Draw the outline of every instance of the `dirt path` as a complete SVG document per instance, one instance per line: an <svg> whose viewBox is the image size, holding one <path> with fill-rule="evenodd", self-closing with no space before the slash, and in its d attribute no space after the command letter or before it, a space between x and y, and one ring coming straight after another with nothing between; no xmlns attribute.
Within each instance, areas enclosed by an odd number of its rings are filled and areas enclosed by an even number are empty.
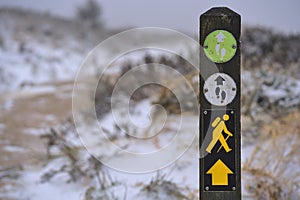
<svg viewBox="0 0 300 200"><path fill-rule="evenodd" d="M39 135L45 133L49 130L49 127L57 125L61 123L71 116L71 98L73 83L72 81L64 81L66 82L52 83L48 83L33 87L36 88L43 87L39 90L45 92L22 92L4 95L0 102L1 107L0 118L1 129L0 130L0 169L10 167L21 165L26 166L31 166L46 158L46 151L44 147L45 143L40 137Z"/></svg>

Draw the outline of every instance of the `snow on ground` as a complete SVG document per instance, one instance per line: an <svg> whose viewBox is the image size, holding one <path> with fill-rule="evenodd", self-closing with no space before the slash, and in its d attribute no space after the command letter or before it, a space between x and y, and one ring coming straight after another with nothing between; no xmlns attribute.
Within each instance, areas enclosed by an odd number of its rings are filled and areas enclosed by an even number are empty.
<svg viewBox="0 0 300 200"><path fill-rule="evenodd" d="M3 150L10 152L17 152L15 153L19 152L24 151L24 148L17 146L8 145L6 146L5 147L4 145Z"/></svg>
<svg viewBox="0 0 300 200"><path fill-rule="evenodd" d="M19 199L26 199L28 198L32 200L49 199L84 199L87 187L78 184L66 183L66 178L63 174L59 175L49 182L41 183L40 178L43 174L38 169L33 171L27 171L20 179L23 188L16 193L12 193L11 196L17 197ZM198 181L199 174L197 172L198 166L197 157L195 156L195 152L188 152L189 155L183 156L178 162L179 164L173 165L160 172L168 174L167 179L171 180L183 188L187 187L187 186L194 190L193 192L197 195ZM121 186L115 186L115 188L109 188L115 195L119 199L123 199L126 193L126 199L137 200L145 198L144 194L141 191L143 186L150 183L152 179L157 176L157 173L137 174L130 174L113 170L109 170L111 176L120 182L125 184L125 187ZM165 194L163 190L157 194L161 200L171 198ZM195 157L195 161L191 162L190 157ZM153 198L149 197L147 198L151 199ZM53 167L57 165L52 165Z"/></svg>
<svg viewBox="0 0 300 200"><path fill-rule="evenodd" d="M64 175L56 177L56 179L50 182L41 183L40 178L42 176L42 172L37 170L33 170L35 171L29 171L22 176L21 180L23 187L23 188L20 192L18 198L37 200L41 200L42 199L46 200L61 199L82 199L82 198L84 194L84 189L82 186L75 184L66 184L65 181L66 181Z"/></svg>
<svg viewBox="0 0 300 200"><path fill-rule="evenodd" d="M67 163L64 157L59 157L56 159L51 160L44 165L25 171L20 177L18 182L21 186L18 195L24 199L29 198L33 200L46 199L84 199L89 183L66 183L70 177L65 173L56 174L56 176L45 182L41 181L44 174L52 170L56 170ZM199 174L198 173L199 160L196 141L189 150L178 160L169 166L159 171L160 175L166 175L163 179L169 180L175 183L182 188L182 193L188 194L192 192L194 196L197 196L199 184L198 181ZM146 195L150 195L149 200L153 194L143 193L143 188L158 176L156 172L137 174L128 173L105 167L105 170L111 175L112 179L121 184L107 189L115 194L120 199L122 199L126 193L127 199L138 200L142 198ZM132 149L129 148L126 150L144 152L150 152L158 148L153 141L140 144L136 142L133 143L129 141L128 144L133 145ZM82 148L81 162L85 163L88 161L84 160L89 156L87 152L80 142L78 137L72 133L68 135L68 144ZM139 118L141 124L148 123L148 113L142 112L133 112L133 118ZM114 121L109 114L99 123L104 122L106 128L114 128ZM141 103L136 105L137 110L147 107L150 107L149 101L142 101ZM169 135L163 132L159 138L166 143L170 142ZM191 116L187 115L182 117L190 118L190 123L196 123L197 116ZM189 134L194 131L189 129L190 127L187 123L184 130L184 134ZM28 134L39 134L39 130L27 129ZM157 195L161 198L165 197L169 198L162 189ZM6 148L10 151L15 151L20 150L15 148L7 146ZM105 145L101 150L103 155L105 152ZM119 136L118 137L121 141L126 139ZM112 131L117 131L113 129L109 129ZM173 116L174 120L177 116ZM14 191L12 195L16 195Z"/></svg>
<svg viewBox="0 0 300 200"><path fill-rule="evenodd" d="M43 24L38 30L34 31L40 24L30 24L25 18L22 22L22 17L16 18L0 13L4 20L0 22L0 37L4 42L0 46L0 92L6 95L1 95L1 113L7 113L15 107L20 97L26 97L30 99L30 95L40 95L45 94L58 97L52 104L70 99L72 87L70 83L59 86L50 83L61 83L67 80L71 83L88 49L86 44L82 45L74 35L67 37L67 32L60 35L64 30L54 30L55 25ZM63 172L46 181L42 181L45 174L52 170L57 170L69 162L59 149L52 148L52 153L58 156L47 160L42 159L40 164L16 171L12 179L7 178L5 186L0 187L0 198L25 199L39 200L44 199L84 199L89 188L93 194L92 186L97 186L97 182L80 181L73 183L67 183L70 177L67 173ZM291 108L300 104L300 80L285 75L268 72L255 72L244 70L242 76L243 84L242 95L248 97L258 89L256 96L260 101L252 104L253 113L258 114L262 113L260 106L280 106L286 108ZM99 124L106 130L107 137L113 139L115 144L124 147L128 151L142 153L155 151L169 144L174 138L175 131L180 125L181 116L169 115L170 119L157 138L144 141L129 139L124 132L118 129L110 112L100 120ZM179 186L185 195L194 195L189 199L197 199L199 194L199 170L198 137L196 137L193 145L175 162L159 171L160 179L169 180ZM156 195L144 189L158 176L158 172L135 174L123 172L104 166L103 169L119 184L106 188L121 199L126 195L127 199L154 199ZM44 122L41 127L25 127L25 117L21 120L24 126L21 132L16 133L28 136L39 137L44 134L50 122L57 123L55 114L43 113L38 111L33 114L29 112L24 113L35 122L42 117ZM147 126L150 122L151 101L147 99L133 105L130 110L131 120L140 126ZM89 155L76 134L68 134L66 143L79 149L81 158L80 166L87 167ZM128 60L134 63L139 63L145 52L136 52L120 59L105 72L110 75L120 73L120 64ZM198 123L198 116L187 114L182 116L185 120L180 138L184 141L184 137L194 131L189 128ZM6 139L0 141L2 150L7 153L15 154L28 151L28 149L14 144L15 140L10 141ZM109 149L100 145L102 141L93 141L94 137L90 136L89 141L99 149L100 155L118 157ZM243 145L242 154L242 161L243 165L249 160L256 146L252 144ZM135 128L127 118L121 122L129 131L134 132ZM156 191L161 200L170 198L166 192L160 188ZM175 154L190 144L183 143L176 143ZM9 134L5 132L7 124L1 121L0 126L0 135ZM78 129L90 131L90 124L86 123ZM150 137L146 132L136 132L134 136ZM32 104L45 106L43 100L34 100ZM150 51L146 52L155 56L162 55L161 51ZM297 165L286 165L290 171L296 171ZM272 147L272 143L263 141L260 146L268 145ZM118 109L117 114L121 115L128 110ZM124 162L130 162L127 157L123 157ZM176 189L174 185L170 184L166 186ZM281 144L290 144L285 139ZM25 116L18 112L15 116ZM151 128L155 131L159 124ZM158 163L146 163L146 165L153 165ZM89 134L98 133L97 129Z"/></svg>
<svg viewBox="0 0 300 200"><path fill-rule="evenodd" d="M45 82L54 81L74 79L77 70L83 58L83 56L81 52L74 51L70 45L66 45L66 47L63 51L57 49L51 45L51 40L47 43L43 44L44 43L31 44L28 52L21 53L10 46L5 49L0 48L0 57L1 63L0 67L2 79L5 84L1 84L0 91L6 91L17 90L23 87ZM47 88L42 88L43 91L47 90ZM12 40L11 43L15 43L17 42ZM68 46L71 49L67 49Z"/></svg>

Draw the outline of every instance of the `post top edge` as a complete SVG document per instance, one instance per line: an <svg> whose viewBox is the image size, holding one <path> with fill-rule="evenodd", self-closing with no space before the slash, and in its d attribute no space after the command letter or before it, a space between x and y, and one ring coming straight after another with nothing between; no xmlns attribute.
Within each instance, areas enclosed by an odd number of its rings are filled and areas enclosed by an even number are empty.
<svg viewBox="0 0 300 200"><path fill-rule="evenodd" d="M213 7L211 8L201 15L204 16L221 16L225 15L230 16L241 16L238 13L231 9L227 7Z"/></svg>

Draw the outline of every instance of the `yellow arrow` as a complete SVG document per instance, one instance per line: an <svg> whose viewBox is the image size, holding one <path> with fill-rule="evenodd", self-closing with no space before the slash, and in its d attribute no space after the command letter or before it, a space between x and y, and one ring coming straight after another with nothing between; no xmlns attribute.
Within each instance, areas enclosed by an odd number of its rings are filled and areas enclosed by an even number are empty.
<svg viewBox="0 0 300 200"><path fill-rule="evenodd" d="M212 185L220 185L224 186L228 185L228 174L233 174L233 172L223 163L221 159L220 159L205 173L208 174L212 174Z"/></svg>

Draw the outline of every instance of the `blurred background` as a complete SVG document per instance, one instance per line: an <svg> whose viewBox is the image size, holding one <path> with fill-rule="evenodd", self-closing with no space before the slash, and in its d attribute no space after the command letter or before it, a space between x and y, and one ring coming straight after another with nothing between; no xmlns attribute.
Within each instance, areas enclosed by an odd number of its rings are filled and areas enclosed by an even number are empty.
<svg viewBox="0 0 300 200"><path fill-rule="evenodd" d="M0 4L0 168L0 199L151 199L199 199L198 145L196 140L187 153L173 164L162 170L140 175L128 174L117 171L103 165L86 152L77 135L72 115L72 93L75 76L77 71L87 55L96 45L113 35L132 28L146 26L168 28L183 32L198 41L199 16L210 8L217 6L227 6L242 15L242 170L243 199L300 199L300 193L300 109L300 11L300 4L299 0L281 1L244 1L232 0L227 2L214 0L195 1L191 0L181 1L159 0L147 1L132 0L122 1L72 0L60 1L16 0L12 1L2 0ZM136 66L155 62L169 66L183 74L197 92L199 74L181 57L159 50L148 49L131 52L112 62L102 79L102 86L97 88L95 100L98 121L105 124L105 132L113 142L127 149L138 151L160 149L172 139L176 124L180 116L179 102L170 90L156 85L148 85L137 90L130 99L131 115L146 124L148 117L148 111L153 104L161 104L166 110L170 119L157 137L152 138L142 146L131 147L132 141L124 133L123 129L135 131L134 126L127 121L123 121L122 128L115 124L110 113L110 97L116 81L124 74ZM80 82L83 88L90 88L89 79L99 79L99 72L96 67L92 73ZM186 57L195 57L192 50L183 44L178 46ZM198 116L191 110L183 115L192 123L197 123ZM105 144L99 144L104 157L117 156L109 152L105 152ZM153 113L154 121L161 121L160 113ZM101 58L97 59L92 65L101 65ZM175 40L170 37L170 44L177 44ZM188 123L184 130L191 133ZM173 89L181 86L172 82ZM112 47L108 52L113 51L119 47ZM154 127L143 135L156 130Z"/></svg>
<svg viewBox="0 0 300 200"><path fill-rule="evenodd" d="M298 11L300 4L298 0L290 0L287 2L281 1L275 2L271 0L257 1L259 0L243 2L236 0L226 2L222 0L206 0L200 1L188 0L184 2L168 0L162 1L157 0L142 2L138 0L122 1L117 1L97 0L102 8L102 15L101 17L109 29L114 28L138 27L153 26L169 28L192 34L197 34L198 20L199 15L213 6L230 6L242 14L244 25L262 25L276 30L281 32L290 33L296 33L300 31L298 19L300 15ZM37 0L25 0L27 1L17 0L12 1L4 0L0 2L0 6L6 6L26 9L46 13L57 16L70 19L76 17L76 9L87 1L85 0L67 0L62 2L58 1L48 1L41 3Z"/></svg>

